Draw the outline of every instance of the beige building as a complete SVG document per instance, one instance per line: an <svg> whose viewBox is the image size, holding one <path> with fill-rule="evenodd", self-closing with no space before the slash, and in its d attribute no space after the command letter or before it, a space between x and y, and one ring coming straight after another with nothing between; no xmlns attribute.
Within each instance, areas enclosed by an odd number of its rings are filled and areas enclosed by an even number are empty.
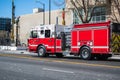
<svg viewBox="0 0 120 80"><path fill-rule="evenodd" d="M20 16L19 23L19 40L22 45L24 43L27 44L27 40L29 37L30 29L35 27L36 26L43 24L43 12L37 12L39 13L34 13ZM91 22L102 22L110 20L114 22L118 22L116 20L116 18L120 19L120 15L119 15L113 2L110 2L113 0L97 0L101 2L99 3L94 11L94 14L91 20ZM65 16L65 19L66 25L75 24L81 23L81 22L80 18L79 20L77 15L74 8L70 2L70 0L66 0ZM51 20L50 18L51 24L55 24L57 23L61 25L62 25L62 9L58 10L55 10L51 11ZM49 24L49 12L47 12L49 11L45 12L45 24ZM90 3L94 4L94 0L88 0L93 2ZM114 16L116 15L117 17Z"/></svg>
<svg viewBox="0 0 120 80"><path fill-rule="evenodd" d="M38 12L40 13L34 13L20 16L19 23L19 27L20 25L19 30L19 35L20 43L23 44L23 43L27 44L27 39L29 38L29 34L32 27L33 28L36 26L44 24L43 23L43 12ZM62 25L62 9L60 10L55 10L51 11L51 18L50 21L51 19L51 24L56 24L57 23L61 25ZM66 25L72 24L72 19L71 15L72 17L72 12L68 12L67 11L66 16L65 20L66 18L65 22L66 20ZM49 11L48 11L46 12L45 13L45 24L49 24Z"/></svg>

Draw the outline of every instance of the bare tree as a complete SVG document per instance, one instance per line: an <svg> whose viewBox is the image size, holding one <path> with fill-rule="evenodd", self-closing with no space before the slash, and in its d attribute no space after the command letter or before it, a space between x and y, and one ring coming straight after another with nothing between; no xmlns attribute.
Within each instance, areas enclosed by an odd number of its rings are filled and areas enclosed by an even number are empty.
<svg viewBox="0 0 120 80"><path fill-rule="evenodd" d="M115 22L120 23L120 0L112 0L111 4L112 4L111 12L112 12L111 18L113 22Z"/></svg>
<svg viewBox="0 0 120 80"><path fill-rule="evenodd" d="M97 3L98 2L100 1L98 0L70 0L70 1L73 6L75 10L77 15L78 15L78 17L82 22L83 23L89 23L91 21L94 11L95 7L96 9ZM82 11L82 12L79 11L83 10ZM92 2L91 3L91 1L92 1Z"/></svg>
<svg viewBox="0 0 120 80"><path fill-rule="evenodd" d="M60 1L56 0L52 0L55 5L59 7L65 5L65 0L58 0Z"/></svg>

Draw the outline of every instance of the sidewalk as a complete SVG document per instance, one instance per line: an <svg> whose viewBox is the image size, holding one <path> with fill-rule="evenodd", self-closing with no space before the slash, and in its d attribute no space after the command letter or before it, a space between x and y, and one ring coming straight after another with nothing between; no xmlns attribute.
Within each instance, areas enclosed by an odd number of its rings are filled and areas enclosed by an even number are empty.
<svg viewBox="0 0 120 80"><path fill-rule="evenodd" d="M0 46L0 54L24 54L33 55L37 55L37 54L29 52L28 50L27 52L27 47L20 47L20 46L18 47L12 46L13 47L9 46Z"/></svg>
<svg viewBox="0 0 120 80"><path fill-rule="evenodd" d="M35 53L31 53L25 50L12 50L14 51L8 50L0 50L0 53L5 54L33 54Z"/></svg>
<svg viewBox="0 0 120 80"><path fill-rule="evenodd" d="M120 55L113 55L113 56L109 58L112 59L120 60Z"/></svg>

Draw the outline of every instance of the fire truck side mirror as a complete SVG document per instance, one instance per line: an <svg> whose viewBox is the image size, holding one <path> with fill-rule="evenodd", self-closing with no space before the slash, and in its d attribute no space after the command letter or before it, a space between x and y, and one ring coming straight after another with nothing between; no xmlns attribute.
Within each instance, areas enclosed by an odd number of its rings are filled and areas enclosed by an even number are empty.
<svg viewBox="0 0 120 80"><path fill-rule="evenodd" d="M57 37L57 39L61 39L61 34L58 34Z"/></svg>
<svg viewBox="0 0 120 80"><path fill-rule="evenodd" d="M56 37L57 39L61 39L61 33L59 32L57 32Z"/></svg>

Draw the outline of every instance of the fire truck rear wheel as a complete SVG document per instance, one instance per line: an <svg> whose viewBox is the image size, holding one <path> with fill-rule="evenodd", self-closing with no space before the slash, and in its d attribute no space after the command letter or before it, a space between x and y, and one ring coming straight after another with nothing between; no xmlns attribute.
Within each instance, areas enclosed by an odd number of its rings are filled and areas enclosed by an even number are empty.
<svg viewBox="0 0 120 80"><path fill-rule="evenodd" d="M41 57L39 56L44 57L46 56L46 50L43 46L39 46L38 49L38 56Z"/></svg>
<svg viewBox="0 0 120 80"><path fill-rule="evenodd" d="M80 50L80 55L82 59L86 60L90 60L92 57L91 52L89 47L86 46L84 47Z"/></svg>

